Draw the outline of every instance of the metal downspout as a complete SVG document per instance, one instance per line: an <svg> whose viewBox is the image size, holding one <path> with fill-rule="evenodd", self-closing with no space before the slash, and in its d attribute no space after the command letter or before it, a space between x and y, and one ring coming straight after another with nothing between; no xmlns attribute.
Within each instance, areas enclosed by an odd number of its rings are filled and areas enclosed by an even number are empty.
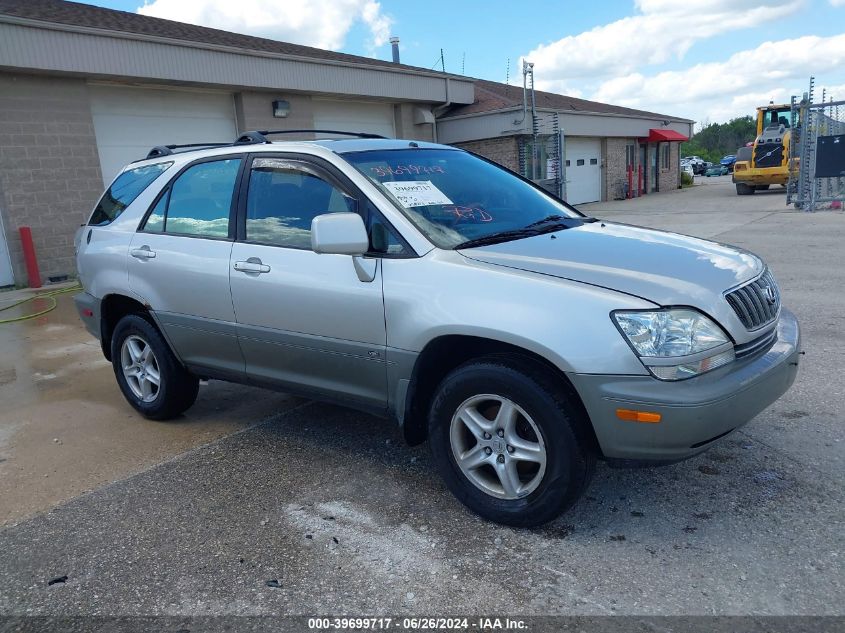
<svg viewBox="0 0 845 633"><path fill-rule="evenodd" d="M446 101L439 106L435 108L433 112L434 116L433 131L433 140L436 144L438 142L437 121L438 116L447 110L451 105L451 88L450 77L445 78L446 86L445 84L446 92Z"/></svg>

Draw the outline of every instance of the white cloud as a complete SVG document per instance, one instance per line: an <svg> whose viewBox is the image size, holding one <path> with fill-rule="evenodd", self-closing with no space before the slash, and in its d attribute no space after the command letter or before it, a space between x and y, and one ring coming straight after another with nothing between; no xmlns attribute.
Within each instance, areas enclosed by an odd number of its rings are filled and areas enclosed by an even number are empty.
<svg viewBox="0 0 845 633"><path fill-rule="evenodd" d="M391 18L383 13L379 2L371 0L153 0L147 2L137 10L141 14L284 41L333 50L338 50L344 46L346 36L357 22L364 24L370 32L370 39L364 44L372 54L377 47L387 43L392 23Z"/></svg>
<svg viewBox="0 0 845 633"><path fill-rule="evenodd" d="M684 70L662 72L648 76L636 72L604 81L589 98L604 102L716 122L754 112L755 107L773 101L787 103L792 95L800 96L807 88L810 75L815 74L819 80L828 75L835 81L843 80L842 69L845 65L845 34L828 37L808 36L795 39L764 43L754 49L737 52L725 61L699 64ZM830 86L828 95L845 100L845 86ZM822 82L817 80L816 98L820 100Z"/></svg>
<svg viewBox="0 0 845 633"><path fill-rule="evenodd" d="M834 7L841 7L845 6L845 0L829 0L829 3Z"/></svg>
<svg viewBox="0 0 845 633"><path fill-rule="evenodd" d="M682 58L694 43L730 31L757 26L792 14L805 0L710 0L696 9L692 3L676 0L637 0L638 14L535 48L525 57L536 64L538 87L558 92L563 91L571 79L626 74L644 65L655 65Z"/></svg>

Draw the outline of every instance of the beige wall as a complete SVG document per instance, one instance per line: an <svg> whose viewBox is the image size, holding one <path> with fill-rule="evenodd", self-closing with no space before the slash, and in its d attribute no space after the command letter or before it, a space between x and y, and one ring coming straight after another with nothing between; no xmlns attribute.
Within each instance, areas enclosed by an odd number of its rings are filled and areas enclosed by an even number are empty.
<svg viewBox="0 0 845 633"><path fill-rule="evenodd" d="M41 273L45 282L50 276L76 275L72 240L76 229L84 221L102 192L102 181L86 83L81 79L41 77L0 73L0 202L16 283L27 283L18 230L21 225L31 227Z"/></svg>
<svg viewBox="0 0 845 633"><path fill-rule="evenodd" d="M241 92L235 94L236 123L239 132L255 130L290 129L314 129L313 113L310 95L291 94L271 92ZM290 103L290 115L285 118L274 118L272 112L272 103L277 100L284 100ZM313 135L286 135L285 138L289 140L313 138Z"/></svg>
<svg viewBox="0 0 845 633"><path fill-rule="evenodd" d="M418 140L430 142L434 140L433 134L434 130L432 124L419 124L415 123L415 109L420 108L430 110L430 106L423 104L419 105L405 103L394 105L394 115L396 134L397 138Z"/></svg>
<svg viewBox="0 0 845 633"><path fill-rule="evenodd" d="M508 137L495 138L456 143L454 145L483 156L515 172L519 172L519 156L517 140L517 136L506 136Z"/></svg>
<svg viewBox="0 0 845 633"><path fill-rule="evenodd" d="M605 149L604 172L604 187L603 200L621 199L624 191L624 187L627 182L626 148L629 143L637 144L635 138L627 138L611 137L604 140ZM636 188L636 175L637 161L639 160L638 151L635 151L634 178L634 188Z"/></svg>
<svg viewBox="0 0 845 633"><path fill-rule="evenodd" d="M236 121L239 132L265 129L306 129L315 128L311 96L298 94L269 92L254 92L246 91L235 94ZM429 141L433 141L433 126L429 124L418 124L414 123L415 109L419 107L429 108L431 106L402 103L394 105L394 124L397 138ZM290 115L286 118L276 118L272 116L272 102L276 100L287 100L290 105ZM299 138L312 138L312 135L291 136L284 137L291 140Z"/></svg>

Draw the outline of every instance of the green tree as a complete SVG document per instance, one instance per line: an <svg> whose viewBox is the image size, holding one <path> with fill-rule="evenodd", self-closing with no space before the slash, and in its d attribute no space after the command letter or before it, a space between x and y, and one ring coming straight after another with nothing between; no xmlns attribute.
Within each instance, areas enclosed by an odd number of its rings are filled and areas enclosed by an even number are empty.
<svg viewBox="0 0 845 633"><path fill-rule="evenodd" d="M744 146L748 142L753 141L756 134L756 120L750 116L743 116L724 123L716 123L706 124L689 141L681 145L681 156L697 155L710 162L718 163L723 156L736 153L737 148Z"/></svg>

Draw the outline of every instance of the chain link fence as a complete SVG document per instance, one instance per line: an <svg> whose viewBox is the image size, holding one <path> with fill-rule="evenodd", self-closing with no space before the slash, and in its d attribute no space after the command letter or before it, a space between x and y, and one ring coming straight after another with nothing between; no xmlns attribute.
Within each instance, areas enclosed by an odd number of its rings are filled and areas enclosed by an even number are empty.
<svg viewBox="0 0 845 633"><path fill-rule="evenodd" d="M829 208L841 209L845 200L845 101L827 101L824 92L820 103L814 102L814 83L811 79L809 92L799 101L793 96L791 104L791 112L793 135L790 145L790 177L787 190L787 203L807 211Z"/></svg>

